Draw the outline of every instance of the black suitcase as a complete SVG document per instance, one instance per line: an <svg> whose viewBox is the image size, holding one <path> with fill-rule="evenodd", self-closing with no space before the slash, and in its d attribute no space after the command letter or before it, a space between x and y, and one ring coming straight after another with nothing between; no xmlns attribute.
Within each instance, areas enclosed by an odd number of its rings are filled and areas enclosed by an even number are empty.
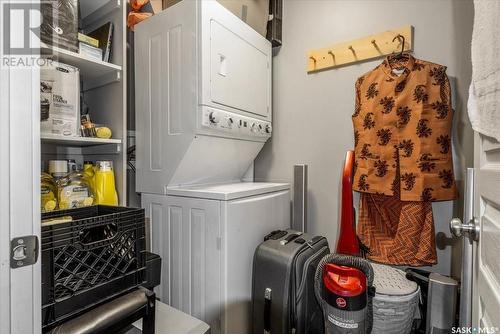
<svg viewBox="0 0 500 334"><path fill-rule="evenodd" d="M322 311L315 297L314 290L314 276L318 262L330 252L327 239L320 236L315 237L292 230L286 231L275 231L265 237L265 241L259 245L255 252L253 266L252 304L253 334L261 334L265 333L276 334L324 334L324 327Z"/></svg>

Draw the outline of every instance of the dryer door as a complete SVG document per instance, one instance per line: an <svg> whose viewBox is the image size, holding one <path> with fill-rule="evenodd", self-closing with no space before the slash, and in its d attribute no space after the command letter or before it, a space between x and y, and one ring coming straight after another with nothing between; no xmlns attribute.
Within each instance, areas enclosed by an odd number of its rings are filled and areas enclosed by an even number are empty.
<svg viewBox="0 0 500 334"><path fill-rule="evenodd" d="M202 31L203 93L203 104L237 112L245 112L270 121L271 117L271 46L267 40L215 1L202 2Z"/></svg>

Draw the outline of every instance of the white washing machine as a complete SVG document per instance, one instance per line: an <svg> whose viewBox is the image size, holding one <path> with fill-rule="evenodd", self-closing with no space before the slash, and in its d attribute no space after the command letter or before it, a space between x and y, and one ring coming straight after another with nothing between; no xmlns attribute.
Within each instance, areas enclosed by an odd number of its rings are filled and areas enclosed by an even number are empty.
<svg viewBox="0 0 500 334"><path fill-rule="evenodd" d="M158 297L168 304L207 322L211 327L212 334L251 334L251 302L253 254L256 248L270 231L290 228L290 184L273 183L240 182L220 185L169 188L168 195L142 194L142 205L151 221L152 251L162 256L162 281L157 291Z"/></svg>

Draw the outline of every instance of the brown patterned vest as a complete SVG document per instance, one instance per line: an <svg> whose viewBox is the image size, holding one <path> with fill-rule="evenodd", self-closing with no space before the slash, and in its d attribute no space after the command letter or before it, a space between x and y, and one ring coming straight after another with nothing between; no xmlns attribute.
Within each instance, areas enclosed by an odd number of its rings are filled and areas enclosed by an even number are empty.
<svg viewBox="0 0 500 334"><path fill-rule="evenodd" d="M352 117L354 127L355 145L355 161L354 190L361 192L382 194L390 196L394 194L394 187L399 187L401 201L427 201L450 200L458 197L453 170L451 144L451 130L453 114L449 81L445 71L447 67L409 57L398 60L389 57L373 70L359 78L356 83L356 103L355 112Z"/></svg>

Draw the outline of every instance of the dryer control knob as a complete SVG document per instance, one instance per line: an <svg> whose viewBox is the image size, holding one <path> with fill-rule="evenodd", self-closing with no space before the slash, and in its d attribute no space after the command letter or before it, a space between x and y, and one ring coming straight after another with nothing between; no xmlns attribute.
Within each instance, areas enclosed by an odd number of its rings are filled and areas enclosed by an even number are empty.
<svg viewBox="0 0 500 334"><path fill-rule="evenodd" d="M216 112L210 112L209 117L210 123L214 124L219 123L219 118Z"/></svg>
<svg viewBox="0 0 500 334"><path fill-rule="evenodd" d="M257 131L257 127L255 123L252 123L250 127L251 132L255 132Z"/></svg>
<svg viewBox="0 0 500 334"><path fill-rule="evenodd" d="M268 124L269 125L266 125L265 129L266 133L270 134L272 131L272 126Z"/></svg>

